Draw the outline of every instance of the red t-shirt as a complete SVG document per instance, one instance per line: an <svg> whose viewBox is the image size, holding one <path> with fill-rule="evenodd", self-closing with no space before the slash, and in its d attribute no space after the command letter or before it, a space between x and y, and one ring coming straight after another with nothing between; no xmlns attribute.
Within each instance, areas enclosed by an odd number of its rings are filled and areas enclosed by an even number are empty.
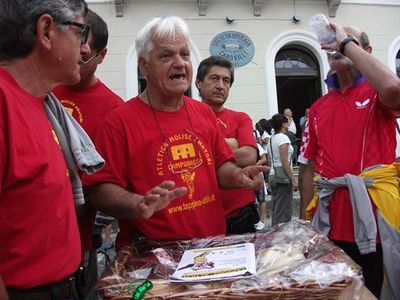
<svg viewBox="0 0 400 300"><path fill-rule="evenodd" d="M245 146L251 146L255 148L255 151L258 151L253 132L252 120L250 118L246 113L231 110L225 108L220 112L216 112L217 119L223 136L227 138L235 138L238 142L239 148ZM239 213L240 209L250 204L255 202L255 194L253 189L238 189L228 190L220 189L221 197L226 217L233 217Z"/></svg>
<svg viewBox="0 0 400 300"><path fill-rule="evenodd" d="M149 239L158 240L172 240L211 236L225 233L225 220L216 177L216 169L227 160L233 160L234 156L220 132L213 111L203 103L184 97L184 105L176 112L166 112L152 109L136 97L115 110L108 116L105 123L100 129L96 138L96 145L107 163L102 170L91 176L84 175L85 184L90 185L102 182L113 183L132 192L142 195L165 180L174 180L177 186L185 186L189 189L186 195L172 201L168 207L155 213L150 219L119 219L120 230L117 240L117 248L130 243L132 234L136 229Z"/></svg>
<svg viewBox="0 0 400 300"><path fill-rule="evenodd" d="M317 173L329 179L349 173L356 175L360 174L363 169L376 164L390 164L394 162L396 142L395 133L395 117L392 111L382 105L377 98L376 91L364 80L342 93L338 90L334 90L322 97L312 105L303 139L300 155L307 159L315 161ZM334 240L354 241L354 232L352 210L348 189L338 189L334 194L329 206L329 212L331 228L329 237Z"/></svg>
<svg viewBox="0 0 400 300"><path fill-rule="evenodd" d="M54 93L66 109L83 128L92 140L95 138L95 135L99 127L104 121L107 114L116 107L124 103L124 101L117 95L113 92L98 79L96 84L92 86L84 88L77 88L66 86L59 86L54 89Z"/></svg>
<svg viewBox="0 0 400 300"><path fill-rule="evenodd" d="M66 109L83 128L93 141L99 127L104 121L107 114L118 106L124 103L122 99L108 88L99 80L92 86L84 88L76 88L62 85L55 88L53 92L61 102ZM80 233L82 248L82 255L91 248L94 218L96 213L94 210L88 214L78 217L78 224Z"/></svg>
<svg viewBox="0 0 400 300"><path fill-rule="evenodd" d="M44 103L42 99L34 97L22 90L8 72L0 67L0 214L0 273L7 287L27 288L59 281L76 271L80 260L80 242L74 207L71 184L63 154L44 110Z"/></svg>

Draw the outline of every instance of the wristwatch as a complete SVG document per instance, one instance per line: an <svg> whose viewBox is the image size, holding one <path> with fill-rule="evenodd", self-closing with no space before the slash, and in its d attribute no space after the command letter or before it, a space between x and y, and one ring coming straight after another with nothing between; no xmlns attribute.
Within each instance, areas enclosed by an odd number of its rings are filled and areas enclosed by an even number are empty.
<svg viewBox="0 0 400 300"><path fill-rule="evenodd" d="M340 44L339 52L343 55L344 55L345 48L346 46L349 42L353 42L359 46L359 43L353 36L349 36L343 40Z"/></svg>

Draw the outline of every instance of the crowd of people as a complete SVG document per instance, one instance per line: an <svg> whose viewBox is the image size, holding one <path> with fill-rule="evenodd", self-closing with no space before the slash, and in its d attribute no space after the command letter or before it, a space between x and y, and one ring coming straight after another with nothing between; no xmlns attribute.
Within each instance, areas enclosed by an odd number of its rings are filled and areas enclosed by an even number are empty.
<svg viewBox="0 0 400 300"><path fill-rule="evenodd" d="M398 278L399 255L383 245L392 241L381 229L380 215L391 226L391 218L378 202L363 199L355 192L349 194L365 169L382 164L391 165L395 160L396 136L396 117L400 117L400 80L373 57L367 35L356 28L330 24L336 33L336 40L322 48L329 50L328 59L334 79L328 93L314 103L301 121L302 143L298 157L297 130L290 109L258 122L253 130L252 119L245 113L224 107L234 80L234 69L230 61L213 55L199 63L195 83L201 98L199 102L185 95L192 82L193 70L190 58L192 45L187 24L181 18L173 16L152 19L137 33L135 43L140 70L147 82L145 91L125 102L95 76L96 67L107 57L108 25L81 0L0 0L0 112L0 160L0 215L0 299L21 300L34 299L97 299L94 287L98 276L96 250L101 244L101 229L117 217L119 226L115 249L147 239L163 241L255 232L265 227L267 190L272 194L272 225L292 220L293 191L301 190L300 218L305 218L310 206L314 205L313 225L340 247L361 266L367 287L379 298L381 291L384 267L389 279L387 283L397 298L396 287L391 279ZM362 217L369 213L380 222L368 222L368 232L361 232L352 204L363 200L361 207L369 207ZM314 173L320 175L317 184L334 191L314 204ZM296 162L300 163L299 179L293 174L292 165ZM363 109L353 103L362 99ZM337 183L342 176L345 184Z"/></svg>

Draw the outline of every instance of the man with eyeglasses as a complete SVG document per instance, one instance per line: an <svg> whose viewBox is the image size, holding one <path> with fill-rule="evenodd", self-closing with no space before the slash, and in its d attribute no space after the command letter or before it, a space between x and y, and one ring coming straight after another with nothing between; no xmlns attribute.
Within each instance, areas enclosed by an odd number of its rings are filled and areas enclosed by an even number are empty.
<svg viewBox="0 0 400 300"><path fill-rule="evenodd" d="M87 11L87 4L82 0L0 0L0 181L0 285L4 282L10 300L34 299L78 299L74 282L74 274L80 263L80 240L76 217L70 173L66 162L56 126L57 121L51 122L48 109L49 93L58 84L74 85L80 81L80 64L81 56L87 56L91 50L86 43L89 30L83 19ZM0 292L0 299L8 298Z"/></svg>
<svg viewBox="0 0 400 300"><path fill-rule="evenodd" d="M235 154L236 162L237 166L244 167L256 164L258 156L256 142L254 138L252 121L246 113L232 110L224 107L229 95L229 92L234 80L234 68L231 62L222 57L210 56L202 61L199 66L197 71L196 84L203 102L209 106L214 112L218 121L220 129L227 143ZM227 230L227 234L238 234L256 231L255 224L261 229L260 225L264 226L263 222L259 223L260 219L255 203L255 194L254 190L248 188L246 189L220 190L222 203L226 214Z"/></svg>
<svg viewBox="0 0 400 300"><path fill-rule="evenodd" d="M61 25L72 26L78 28L77 34L82 45L86 44L87 42L90 30L90 26L87 24L70 21L60 22Z"/></svg>
<svg viewBox="0 0 400 300"><path fill-rule="evenodd" d="M87 42L90 47L90 53L83 55L80 64L80 68L81 80L76 85L61 85L55 88L53 92L58 97L65 108L85 130L90 137L94 140L97 130L109 112L124 102L120 97L113 92L99 79L95 76L95 72L99 64L103 62L107 52L108 32L107 25L99 15L89 9L84 19L86 26L90 26L90 30ZM92 244L92 237L95 215L97 214L90 204L90 199L85 195L86 200L83 208L78 213L78 222L82 246L82 260L81 265L83 269L83 282L80 283L79 290L86 299L94 299L93 291L97 280L97 254L96 248L100 246L103 219L107 224L112 219L103 217L100 213L97 221L96 232Z"/></svg>

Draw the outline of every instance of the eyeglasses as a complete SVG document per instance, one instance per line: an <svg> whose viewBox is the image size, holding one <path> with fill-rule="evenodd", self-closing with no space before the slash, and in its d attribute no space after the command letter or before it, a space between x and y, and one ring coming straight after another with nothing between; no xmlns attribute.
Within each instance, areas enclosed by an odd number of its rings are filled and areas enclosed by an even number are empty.
<svg viewBox="0 0 400 300"><path fill-rule="evenodd" d="M83 45L87 43L88 38L90 29L90 25L76 22L69 21L66 21L61 23L61 25L64 25L75 26L81 29L80 36L81 45Z"/></svg>

